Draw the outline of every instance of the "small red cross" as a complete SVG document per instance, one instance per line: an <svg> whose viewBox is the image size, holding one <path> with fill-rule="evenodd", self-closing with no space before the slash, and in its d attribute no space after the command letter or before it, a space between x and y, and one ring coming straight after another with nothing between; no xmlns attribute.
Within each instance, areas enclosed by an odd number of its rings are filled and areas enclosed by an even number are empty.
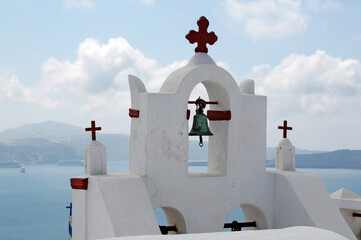
<svg viewBox="0 0 361 240"><path fill-rule="evenodd" d="M285 119L284 122L283 126L278 126L278 129L283 129L283 138L287 138L287 130L292 130L292 127L288 127L287 125L287 121Z"/></svg>
<svg viewBox="0 0 361 240"><path fill-rule="evenodd" d="M189 41L192 44L196 42L198 43L198 45L194 52L202 52L207 54L208 50L206 46L207 43L211 45L212 45L216 42L218 38L213 31L208 33L207 31L208 25L209 27L209 22L206 17L202 16L197 22L197 24L199 28L199 32L193 31L195 30L190 30L189 33L185 36Z"/></svg>
<svg viewBox="0 0 361 240"><path fill-rule="evenodd" d="M96 139L96 131L101 130L101 127L95 127L95 121L91 121L91 127L89 128L85 128L85 131L91 131L92 133L92 140L95 141Z"/></svg>

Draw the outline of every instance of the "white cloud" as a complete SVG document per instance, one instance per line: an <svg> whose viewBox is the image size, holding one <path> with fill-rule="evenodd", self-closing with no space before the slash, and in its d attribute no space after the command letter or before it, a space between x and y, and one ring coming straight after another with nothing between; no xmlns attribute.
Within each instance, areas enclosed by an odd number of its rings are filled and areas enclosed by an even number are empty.
<svg viewBox="0 0 361 240"><path fill-rule="evenodd" d="M43 75L43 79L40 86L50 92L55 92L64 91L88 94L98 94L112 90L123 91L128 90L128 74L133 74L139 76L145 83L149 90L154 90L159 89L166 77L173 71L186 64L186 61L176 62L164 67L159 66L155 60L145 57L139 50L135 49L123 38L111 38L107 44L100 44L96 39L86 39L80 45L77 51L77 59L73 61L60 61L54 58L48 59L43 65L42 69Z"/></svg>
<svg viewBox="0 0 361 240"><path fill-rule="evenodd" d="M294 128L289 136L295 146L301 148L331 150L343 148L359 148L358 142L361 125L359 121L361 114L361 66L360 60L350 59L343 59L331 56L324 51L319 50L310 55L300 54L292 54L284 58L279 65L273 67L264 65L254 67L252 73L244 77L254 79L256 84L256 94L267 95L267 121L268 129L267 136L268 146L275 146L282 136L277 128L284 120L288 120L290 126Z"/></svg>
<svg viewBox="0 0 361 240"><path fill-rule="evenodd" d="M13 103L22 104L31 103L35 103L45 108L53 108L59 106L60 102L50 100L44 93L35 88L29 87L25 87L19 80L15 74L13 74L9 71L0 68L0 85L2 86L0 89L0 103Z"/></svg>
<svg viewBox="0 0 361 240"><path fill-rule="evenodd" d="M330 0L321 1L321 0L265 0L247 1L241 0L227 0L221 4L220 11L229 18L231 23L235 29L239 28L247 34L256 39L263 38L281 38L296 34L301 34L306 31L311 18L307 13L308 10L317 11L322 11L333 10L339 8L339 4L337 2Z"/></svg>
<svg viewBox="0 0 361 240"><path fill-rule="evenodd" d="M222 4L222 8L235 24L241 25L245 33L250 35L255 38L281 38L289 35L303 33L307 28L307 24L309 20L309 16L306 15L302 7L302 2L297 0L269 0L247 1L227 0Z"/></svg>
<svg viewBox="0 0 361 240"><path fill-rule="evenodd" d="M63 3L63 7L69 9L90 9L94 8L94 3L90 0L64 0Z"/></svg>
<svg viewBox="0 0 361 240"><path fill-rule="evenodd" d="M159 66L157 62L153 59L145 57L142 52L134 48L123 38L113 38L103 45L94 39L86 39L78 46L76 59L73 61L68 60L62 61L52 58L48 59L42 66L42 80L38 85L39 89L44 92L55 94L61 97L66 95L75 96L81 99L80 101L73 101L75 109L74 114L78 117L81 115L91 116L98 119L120 119L126 122L128 121L128 109L130 106L130 96L128 82L128 74L135 75L142 79L146 87L149 92L158 91L166 78L174 71L186 64L186 61L177 61L166 66Z"/></svg>
<svg viewBox="0 0 361 240"><path fill-rule="evenodd" d="M85 97L85 104L77 106L77 110L73 113L75 118L82 116L86 116L90 119L95 119L99 120L109 127L103 130L107 132L129 132L130 119L128 115L128 110L131 105L129 92L121 92L111 91L106 94L94 95L89 95Z"/></svg>
<svg viewBox="0 0 361 240"><path fill-rule="evenodd" d="M292 54L284 59L279 65L273 68L268 68L267 72L259 73L259 70L263 71L265 67L255 67L253 72L250 76L258 76L257 84L258 86L257 91L268 96L270 111L271 114L309 114L313 115L324 114L352 114L355 110L356 106L361 107L361 63L357 60L336 58L329 55L324 51L318 50L314 54L307 56L303 54Z"/></svg>
<svg viewBox="0 0 361 240"><path fill-rule="evenodd" d="M102 95L90 95L86 97L87 103L80 108L76 114L83 114L91 112L95 113L97 118L101 118L116 114L115 111L125 113L127 114L130 103L130 92L112 92L112 94Z"/></svg>

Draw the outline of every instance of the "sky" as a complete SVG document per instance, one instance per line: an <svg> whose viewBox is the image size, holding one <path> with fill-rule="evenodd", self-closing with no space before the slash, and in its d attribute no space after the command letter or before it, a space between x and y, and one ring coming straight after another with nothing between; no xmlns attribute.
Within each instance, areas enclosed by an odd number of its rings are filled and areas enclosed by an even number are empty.
<svg viewBox="0 0 361 240"><path fill-rule="evenodd" d="M195 46L188 43L184 36L192 29L198 30L196 23L200 16L206 16L210 23L208 31L215 31L219 41L208 47L208 53L217 64L230 72L238 84L245 79L255 80L256 94L267 96L267 146L276 146L282 137L282 131L276 128L286 120L293 129L287 136L297 148L315 150L361 149L361 0L338 1L334 0L257 0L253 1L233 0L166 1L162 0L33 0L0 0L0 131L30 123L37 123L51 120L73 124L84 128L90 126L90 121L95 120L105 133L130 133L130 120L128 112L130 101L128 74L133 74L141 78L145 84L148 92L158 92L163 82L169 74L186 64L193 55Z"/></svg>

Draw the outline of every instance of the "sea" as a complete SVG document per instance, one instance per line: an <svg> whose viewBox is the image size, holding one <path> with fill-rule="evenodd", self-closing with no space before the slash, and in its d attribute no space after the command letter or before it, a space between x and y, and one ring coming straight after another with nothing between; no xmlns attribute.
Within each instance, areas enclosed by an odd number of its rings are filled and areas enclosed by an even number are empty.
<svg viewBox="0 0 361 240"><path fill-rule="evenodd" d="M68 238L68 228L69 208L67 208L71 202L71 195L70 178L82 175L85 170L82 166L33 165L32 165L25 165L26 173L21 173L19 168L0 168L0 239L3 240L64 240ZM330 193L344 187L360 195L361 195L361 170L345 169L297 169L297 171L311 173L319 175ZM108 173L115 173L128 172L129 168L129 164L126 160L121 162L108 162ZM241 208L236 208L229 216L228 221L236 220L240 221L244 220ZM160 208L155 210L159 225L166 225L166 217ZM204 171L205 167L197 167L191 166L188 171Z"/></svg>

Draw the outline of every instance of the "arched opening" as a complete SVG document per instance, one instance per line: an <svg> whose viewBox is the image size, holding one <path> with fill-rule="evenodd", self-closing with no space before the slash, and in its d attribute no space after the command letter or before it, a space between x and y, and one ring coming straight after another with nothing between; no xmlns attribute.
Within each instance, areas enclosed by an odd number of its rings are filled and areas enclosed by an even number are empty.
<svg viewBox="0 0 361 240"><path fill-rule="evenodd" d="M243 211L241 207L239 206L237 206L237 207L233 209L229 215L228 215L226 219L225 224L231 223L235 221L238 222L245 222L245 219ZM224 227L224 231L232 231L232 228L225 226Z"/></svg>
<svg viewBox="0 0 361 240"><path fill-rule="evenodd" d="M188 147L188 172L207 172L208 166L208 146L209 136L202 136L203 140L203 147L199 147L199 136L189 136ZM199 83L199 84L195 86L189 97L188 101L194 101L200 97L205 101L209 101L208 93L207 93L206 89L203 84ZM188 104L188 109L190 112L188 124L188 134L192 128L194 121L194 117L196 113L196 104ZM204 114L206 114L209 107L207 104L204 110Z"/></svg>
<svg viewBox="0 0 361 240"><path fill-rule="evenodd" d="M204 137L204 145L201 149L195 141L199 141L199 137L189 137L189 142L188 153L189 157L188 166L188 173L207 173L206 175L212 174L221 175L226 175L227 157L228 138L229 124L229 120L216 120L212 119L212 121L207 120L208 126L213 135L214 136ZM195 101L199 96L207 102L211 102L213 103L207 104L203 114L208 115L209 110L216 112L221 112L230 111L230 104L228 94L222 85L217 82L211 81L203 81L195 86L190 94L189 101ZM188 133L192 129L193 123L193 117L195 114L195 106L190 106L190 103L188 106L188 110L194 109L190 113Z"/></svg>
<svg viewBox="0 0 361 240"><path fill-rule="evenodd" d="M265 215L261 209L253 205L249 204L242 204L241 206L243 210L245 216L245 220L246 222L251 221L256 221L256 225L258 225L253 229L267 229L267 221Z"/></svg>
<svg viewBox="0 0 361 240"><path fill-rule="evenodd" d="M183 216L177 209L170 207L161 207L163 208L158 208L154 210L157 219L161 232L163 235L172 234L182 234L186 233L186 228L185 221Z"/></svg>
<svg viewBox="0 0 361 240"><path fill-rule="evenodd" d="M357 239L361 239L361 213L360 211L356 211L352 209L340 208L340 212L343 217L350 228L355 235Z"/></svg>
<svg viewBox="0 0 361 240"><path fill-rule="evenodd" d="M266 218L263 212L257 207L253 205L247 204L243 204L240 206L238 206L232 210L230 214L227 217L224 226L224 231L233 231L250 230L263 229L267 229L267 223Z"/></svg>

